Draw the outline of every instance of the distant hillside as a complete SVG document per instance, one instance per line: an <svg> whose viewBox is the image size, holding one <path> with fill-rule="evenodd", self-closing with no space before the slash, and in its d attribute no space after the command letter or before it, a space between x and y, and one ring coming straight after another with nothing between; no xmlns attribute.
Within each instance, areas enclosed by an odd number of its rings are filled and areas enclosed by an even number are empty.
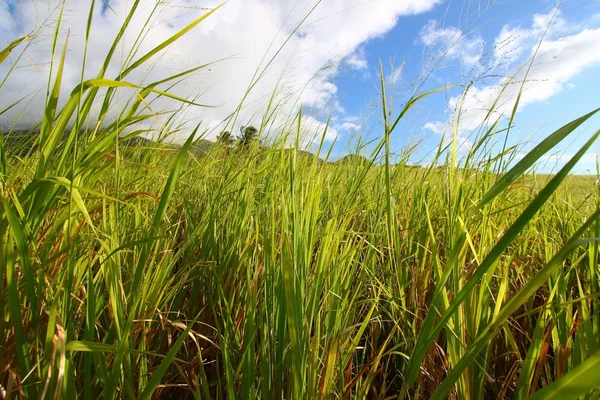
<svg viewBox="0 0 600 400"><path fill-rule="evenodd" d="M363 165L368 164L371 162L365 157L360 155L350 154L341 158L334 163L334 164L345 165L351 164L356 165Z"/></svg>
<svg viewBox="0 0 600 400"><path fill-rule="evenodd" d="M24 156L31 151L37 149L37 138L39 135L39 131L16 130L9 133L3 131L3 145L8 154L15 154L20 156Z"/></svg>
<svg viewBox="0 0 600 400"><path fill-rule="evenodd" d="M4 132L3 140L4 142L4 148L9 152L13 152L20 155L24 155L36 149L38 145L38 139L40 132L39 130L14 130L10 132ZM155 142L140 136L138 136L133 138L121 141L121 145L127 147L137 147L152 145ZM66 131L63 136L63 140L66 140L69 131ZM80 133L81 136L85 136L87 132L82 130Z"/></svg>
<svg viewBox="0 0 600 400"><path fill-rule="evenodd" d="M121 142L121 145L129 147L138 147L149 146L155 143L153 141L140 136L137 136L130 139L125 140Z"/></svg>
<svg viewBox="0 0 600 400"><path fill-rule="evenodd" d="M15 130L9 133L4 133L4 148L8 154L18 155L22 157L36 150L38 144L39 130ZM182 144L170 143L159 143L141 136L137 136L120 142L121 146L130 148L141 147L151 147L164 146L174 148L180 148ZM193 144L190 151L197 157L202 157L209 153L217 143L204 139L200 139ZM296 149L298 160L305 160L310 163L315 159L316 155L308 151ZM347 156L337 162L366 162L365 157L355 156ZM325 163L322 159L317 158L319 164ZM69 132L65 132L63 140L65 140ZM285 149L286 152L291 152L295 149ZM352 157L358 157L359 159L353 161ZM81 135L87 134L82 130Z"/></svg>
<svg viewBox="0 0 600 400"><path fill-rule="evenodd" d="M191 150L194 155L199 156L203 156L207 154L212 148L215 144L216 143L205 139L201 139L197 141L196 141L192 147Z"/></svg>
<svg viewBox="0 0 600 400"><path fill-rule="evenodd" d="M312 163L315 159L316 157L318 165L319 164L321 164L325 162L314 154L308 151L302 150L298 150L287 148L289 149L285 149L286 152L292 153L292 152L296 151L298 161L299 160L304 160L308 162L308 163Z"/></svg>

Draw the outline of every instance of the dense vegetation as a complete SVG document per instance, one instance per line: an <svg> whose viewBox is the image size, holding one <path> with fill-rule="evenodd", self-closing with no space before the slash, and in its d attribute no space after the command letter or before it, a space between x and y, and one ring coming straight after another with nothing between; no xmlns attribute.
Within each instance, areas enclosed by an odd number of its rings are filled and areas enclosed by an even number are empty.
<svg viewBox="0 0 600 400"><path fill-rule="evenodd" d="M94 78L78 85L60 109L57 105L62 64L60 60L34 143L25 154L17 145L8 146L12 132L5 129L0 146L0 253L2 296L0 306L0 383L3 395L15 398L265 398L521 398L597 398L600 394L600 339L598 241L600 230L599 193L593 183L567 174L598 136L598 132L557 175L537 177L527 172L534 162L593 115L594 111L554 133L509 170L504 156L491 157L487 146L498 124L484 130L464 162L456 168L456 141L439 148L436 167L407 167L406 158L391 163L389 139L401 118L422 95L417 95L392 116L382 87L384 129L368 163L356 155L338 163L326 163L284 146L301 131L301 113L296 118L297 131L271 146L232 146L227 138L199 153L192 150L202 132L196 131L180 149L147 141L125 142L139 135L136 125L154 116L144 111L144 98L170 95L158 89L170 80L137 87L125 83L127 75L177 39L177 35L125 67L115 80L104 76L105 68ZM116 87L129 86L137 94L115 121L105 120ZM0 53L0 62L28 41L24 37ZM104 101L99 117L92 116L92 103ZM264 135L265 123L252 134L252 141Z"/></svg>

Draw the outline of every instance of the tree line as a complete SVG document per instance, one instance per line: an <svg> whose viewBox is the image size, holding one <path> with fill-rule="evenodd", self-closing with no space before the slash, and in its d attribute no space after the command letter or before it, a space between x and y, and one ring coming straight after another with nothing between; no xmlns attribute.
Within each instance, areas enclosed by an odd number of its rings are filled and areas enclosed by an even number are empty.
<svg viewBox="0 0 600 400"><path fill-rule="evenodd" d="M240 133L237 137L233 135L230 131L223 131L218 135L216 139L217 143L219 143L229 147L237 144L241 147L249 148L253 143L260 144L258 137L258 130L253 126L241 126L240 129Z"/></svg>

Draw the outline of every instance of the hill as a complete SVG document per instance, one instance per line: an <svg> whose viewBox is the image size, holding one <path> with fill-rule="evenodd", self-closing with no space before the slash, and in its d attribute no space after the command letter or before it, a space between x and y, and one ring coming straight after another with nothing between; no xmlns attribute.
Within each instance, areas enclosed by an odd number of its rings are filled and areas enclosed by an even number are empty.
<svg viewBox="0 0 600 400"><path fill-rule="evenodd" d="M371 163L366 157L359 155L353 154L349 154L345 156L334 162L334 164L343 165L363 165Z"/></svg>

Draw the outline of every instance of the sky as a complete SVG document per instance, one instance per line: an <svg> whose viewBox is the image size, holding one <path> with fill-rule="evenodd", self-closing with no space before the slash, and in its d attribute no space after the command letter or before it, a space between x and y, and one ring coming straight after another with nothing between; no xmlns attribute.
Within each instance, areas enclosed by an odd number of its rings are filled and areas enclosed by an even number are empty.
<svg viewBox="0 0 600 400"><path fill-rule="evenodd" d="M168 90L173 93L212 107L181 106L172 100L159 99L151 104L153 110L179 110L174 122L178 129L172 140L183 140L199 123L209 140L225 129L237 132L240 126L265 124L265 134L278 135L291 131L287 141L294 142L297 115L302 108L302 128L297 141L310 148L322 134L335 159L363 144L367 152L382 135L380 65L386 82L386 94L393 117L412 95L437 88L449 87L418 102L407 114L390 137L396 154L414 145L410 163L429 164L438 145L456 137L459 155L465 156L479 134L498 121L500 129L505 127L520 91L520 104L507 139L507 146L516 146L515 160L556 129L600 106L600 0L567 0L558 5L548 0L263 0L231 0L215 10L222 2L209 0L142 0L108 69L106 77L116 77L123 68L207 12L214 11L208 18L125 79L139 85L157 81L199 65L210 64ZM2 126L33 126L41 120L52 56L51 50L62 2L57 0L0 0L0 45L2 49L15 38L32 33L32 39L16 49L0 67L0 111L19 100L19 104L0 115ZM95 78L117 33L134 1L130 0L96 1L88 44L86 70L82 71L88 14L91 0L67 0L60 22L57 55L69 39L60 99L62 103L81 79ZM536 167L541 172L556 170L600 127L600 118L593 118L541 160ZM596 173L596 155L600 150L595 144L574 171L580 173ZM122 89L108 117L115 118L135 91ZM154 129L163 125L167 116L159 116L146 126ZM500 151L504 138L500 133L494 151Z"/></svg>

